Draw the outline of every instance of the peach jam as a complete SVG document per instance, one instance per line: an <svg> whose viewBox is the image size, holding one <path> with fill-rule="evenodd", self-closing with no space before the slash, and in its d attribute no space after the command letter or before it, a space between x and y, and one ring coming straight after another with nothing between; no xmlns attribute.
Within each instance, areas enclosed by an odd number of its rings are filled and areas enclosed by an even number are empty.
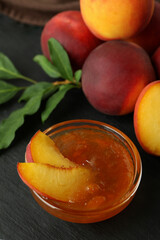
<svg viewBox="0 0 160 240"><path fill-rule="evenodd" d="M65 220L76 222L93 222L106 219L116 214L126 207L133 197L134 194L140 181L141 173L141 164L139 155L134 145L129 138L118 130L106 124L94 121L86 120L75 120L56 125L44 131L52 138L63 155L72 161L82 166L90 168L95 177L92 183L85 187L87 194L80 196L78 201L65 203L58 201L50 200L33 193L35 198L43 208L45 208L48 212ZM82 218L85 216L86 214L86 218Z"/></svg>

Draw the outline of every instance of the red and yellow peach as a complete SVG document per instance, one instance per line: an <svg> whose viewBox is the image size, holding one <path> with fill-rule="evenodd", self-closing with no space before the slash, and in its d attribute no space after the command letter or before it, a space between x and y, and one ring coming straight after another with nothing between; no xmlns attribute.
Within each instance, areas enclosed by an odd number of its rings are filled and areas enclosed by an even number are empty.
<svg viewBox="0 0 160 240"><path fill-rule="evenodd" d="M91 52L84 65L82 71L82 88L85 95L92 106L101 112L106 114L115 115L123 115L129 113L133 111L135 103L140 93L145 86L150 82L155 80L155 73L149 57L145 51L142 48L135 44L120 40L112 40L114 41L109 41L99 46Z"/></svg>
<svg viewBox="0 0 160 240"><path fill-rule="evenodd" d="M151 20L145 29L141 32L135 36L128 40L135 43L136 43L142 47L151 55L152 55L155 50L159 47L160 43L160 4L159 2L155 2L155 6L152 18L151 19Z"/></svg>
<svg viewBox="0 0 160 240"><path fill-rule="evenodd" d="M136 0L132 1L132 0L92 0L80 0L80 5L82 16L86 24L92 33L99 38L103 40L116 39L125 39L133 36L145 28L149 22L152 16L154 8L154 0L140 0L142 1Z"/></svg>
<svg viewBox="0 0 160 240"><path fill-rule="evenodd" d="M44 27L44 28L41 35L41 46L43 54L49 59L50 59L49 51L48 46L48 41L50 38L54 38L59 41L67 52L71 61L71 63L74 69L81 68L86 58L91 51L100 44L102 43L102 41L96 38L89 30L85 24L82 18L80 11L65 11L60 13L59 13L49 20Z"/></svg>

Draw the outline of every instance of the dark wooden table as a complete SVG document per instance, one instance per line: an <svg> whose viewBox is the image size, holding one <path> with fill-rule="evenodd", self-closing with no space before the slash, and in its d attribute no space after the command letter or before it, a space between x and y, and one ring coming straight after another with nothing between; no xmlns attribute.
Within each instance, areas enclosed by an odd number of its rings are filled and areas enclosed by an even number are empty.
<svg viewBox="0 0 160 240"><path fill-rule="evenodd" d="M24 126L19 129L16 133L16 138L8 149L0 151L0 239L7 240L49 240L53 239L58 240L66 239L73 240L95 240L99 239L112 240L160 240L160 158L149 155L142 150L136 139L133 127L133 114L120 117L113 117L102 114L91 107L84 96L81 90L75 90L69 92L50 117L43 125L40 119L40 111L34 115L26 118ZM101 121L113 125L127 134L136 145L141 155L143 167L143 174L140 186L135 197L129 206L122 212L116 216L108 220L102 222L91 224L78 224L66 222L52 216L45 212L33 199L28 188L22 182L18 176L16 166L19 161L24 161L24 155L26 146L33 134L39 129L43 130L56 123L67 120L78 119L91 119ZM41 27L31 26L20 23L10 19L6 16L0 15L0 51L6 54L12 60L19 71L23 74L39 81L51 81L40 68L32 59L37 54L41 53L40 44L40 36L42 29ZM0 106L0 121L7 117L12 111L19 108L19 104L17 102L18 96L11 101ZM11 80L16 84L26 84L26 83L16 80ZM43 108L43 103L41 109Z"/></svg>

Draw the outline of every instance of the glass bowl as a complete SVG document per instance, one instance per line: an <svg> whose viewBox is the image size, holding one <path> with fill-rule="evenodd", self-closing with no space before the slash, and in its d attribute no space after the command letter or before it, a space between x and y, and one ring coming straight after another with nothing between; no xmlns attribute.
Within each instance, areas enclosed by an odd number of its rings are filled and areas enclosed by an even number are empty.
<svg viewBox="0 0 160 240"><path fill-rule="evenodd" d="M101 204L96 208L81 208L72 203L66 203L48 199L42 196L35 191L31 190L31 192L34 198L42 208L52 215L66 221L78 223L89 223L101 221L105 220L112 217L122 211L130 203L134 196L140 183L142 172L142 168L141 159L137 149L131 140L122 132L114 127L102 122L95 121L91 120L81 120L72 120L63 122L52 126L43 132L52 138L55 139L60 136L77 131L79 132L84 131L91 131L93 135L98 133L102 134L106 134L112 138L113 142L120 144L120 151L115 152L115 147L114 152L115 156L120 156L121 152L126 151L128 155L125 161L128 161L133 171L130 171L129 167L124 168L120 175L122 179L121 185L123 185L123 177L125 174L128 175L128 173L125 173L125 169L133 173L130 179L130 183L123 192L118 198L114 199L108 204ZM119 190L114 190L117 195ZM107 171L104 165L104 171L108 172ZM115 181L114 176L112 181ZM116 167L112 168L116 170ZM103 152L99 154L104 154ZM112 166L113 164L111 159Z"/></svg>

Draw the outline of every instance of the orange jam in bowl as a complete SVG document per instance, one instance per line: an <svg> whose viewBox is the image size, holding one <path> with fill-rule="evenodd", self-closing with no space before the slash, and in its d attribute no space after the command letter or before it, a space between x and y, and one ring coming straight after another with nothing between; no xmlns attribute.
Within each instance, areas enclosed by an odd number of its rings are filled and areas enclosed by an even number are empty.
<svg viewBox="0 0 160 240"><path fill-rule="evenodd" d="M86 193L81 196L77 196L79 200L75 201L64 202L48 199L31 190L33 196L40 206L53 215L61 219L72 222L83 223L88 223L101 221L109 218L121 212L130 202L134 196L141 180L142 170L141 160L137 149L131 140L123 133L117 129L105 123L89 120L72 120L57 124L44 131L46 134L51 137L59 149L62 154L70 160L80 165L89 167L95 176L93 182L86 186Z"/></svg>

